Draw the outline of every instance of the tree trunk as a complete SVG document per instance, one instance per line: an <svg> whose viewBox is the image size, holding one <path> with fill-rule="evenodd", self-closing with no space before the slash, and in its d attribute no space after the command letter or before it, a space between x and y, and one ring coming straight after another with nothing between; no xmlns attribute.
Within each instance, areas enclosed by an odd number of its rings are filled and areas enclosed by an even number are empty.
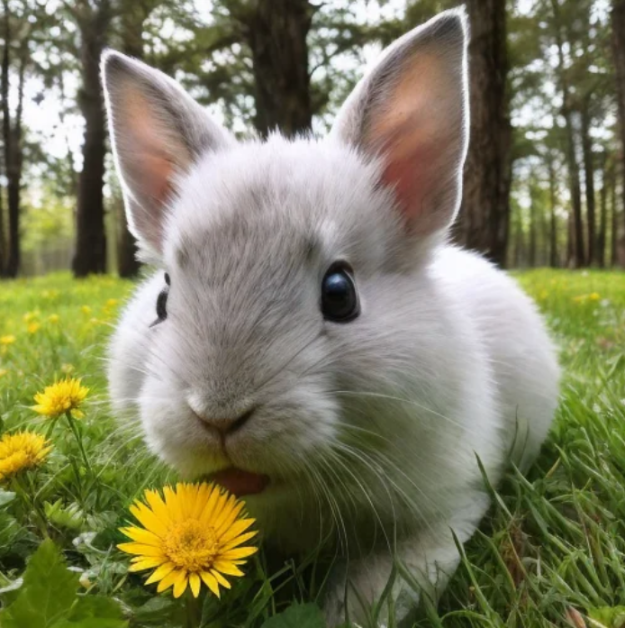
<svg viewBox="0 0 625 628"><path fill-rule="evenodd" d="M28 53L27 40L24 36L20 46L17 89L18 101L13 123L11 119L8 96L9 84L10 56L9 46L11 41L9 8L7 0L4 3L5 31L5 45L2 63L3 103L3 132L5 164L7 180L8 230L8 252L4 274L9 277L16 277L19 271L20 263L20 206L22 167L23 160L22 151L22 123L25 73Z"/></svg>
<svg viewBox="0 0 625 628"><path fill-rule="evenodd" d="M529 243L528 262L530 267L533 268L536 266L537 240L537 217L536 215L537 201L535 197L535 182L532 174L532 178L530 184L530 224Z"/></svg>
<svg viewBox="0 0 625 628"><path fill-rule="evenodd" d="M18 101L13 126L11 130L11 145L12 161L7 167L8 189L8 223L9 246L6 273L7 277L16 277L19 271L21 262L20 229L21 199L21 183L23 167L22 128L24 90L27 48L23 47L21 51L18 74Z"/></svg>
<svg viewBox="0 0 625 628"><path fill-rule="evenodd" d="M144 23L152 9L152 3L142 2L135 2L125 7L121 17L122 37L122 52L137 59L143 59L144 55L143 48L143 35ZM138 275L141 265L136 256L137 248L136 240L128 229L128 224L124 212L122 212L119 231L118 250L118 272L121 277L132 278Z"/></svg>
<svg viewBox="0 0 625 628"><path fill-rule="evenodd" d="M612 45L614 58L618 107L619 131L621 142L621 157L625 155L625 0L613 0L612 9ZM618 247L619 248L617 212L615 203L613 209L613 263L619 263ZM621 205L625 209L625 184L621 185Z"/></svg>
<svg viewBox="0 0 625 628"><path fill-rule="evenodd" d="M592 266L597 262L596 255L596 209L593 154L592 139L590 135L591 119L589 108L589 97L586 97L581 114L581 128L583 159L584 164L587 218L587 263Z"/></svg>
<svg viewBox="0 0 625 628"><path fill-rule="evenodd" d="M308 65L307 35L310 29L314 7L306 0L257 0L255 9L245 20L247 39L252 52L253 71L255 82L256 128L264 136L277 128L289 137L311 129L312 111Z"/></svg>
<svg viewBox="0 0 625 628"><path fill-rule="evenodd" d="M0 278L4 276L5 260L5 243L4 220L4 213L3 192L0 186ZM2 170L0 170L0 176L2 176Z"/></svg>
<svg viewBox="0 0 625 628"><path fill-rule="evenodd" d="M570 250L570 255L567 261L569 266L584 267L586 258L585 251L582 212L581 191L579 167L575 151L575 132L570 90L564 56L564 46L561 29L560 9L559 0L551 0L555 24L554 24L559 64L559 78L563 101L562 113L565 119L565 127L567 139L565 152L569 176L572 212Z"/></svg>
<svg viewBox="0 0 625 628"><path fill-rule="evenodd" d="M611 209L611 231L610 254L610 263L611 267L616 267L618 264L618 202L617 183L618 163L615 159L614 163L614 167L611 174L610 187Z"/></svg>
<svg viewBox="0 0 625 628"><path fill-rule="evenodd" d="M548 162L549 178L550 208L549 252L549 265L553 268L559 267L558 257L557 234L557 225L556 208L557 200L556 186L557 186L555 169L552 156L550 153Z"/></svg>
<svg viewBox="0 0 625 628"><path fill-rule="evenodd" d="M0 93L3 121L2 127L3 149L3 161L6 171L8 158L10 150L10 113L8 96L9 92L10 36L10 25L8 5L8 0L4 0L3 4L4 16L4 41L0 75ZM6 251L8 248L8 244L5 240L4 225L4 207L2 202L3 191L0 186L0 277L5 276L6 270Z"/></svg>
<svg viewBox="0 0 625 628"><path fill-rule="evenodd" d="M522 225L522 221L519 217L516 222L515 228L514 241L514 268L521 268L524 264L524 237Z"/></svg>
<svg viewBox="0 0 625 628"><path fill-rule="evenodd" d="M103 193L106 126L100 80L99 65L101 54L104 48L110 17L110 9L109 0L100 0L93 8L86 2L80 2L81 15L78 21L81 33L81 62L82 88L79 98L80 107L85 120L85 129L83 149L83 167L79 180L77 211L77 233L76 250L73 262L73 272L76 277L83 277L93 273L106 273L106 239L104 223L104 204Z"/></svg>
<svg viewBox="0 0 625 628"><path fill-rule="evenodd" d="M471 28L470 57L470 95L471 117L470 146L465 167L463 200L457 234L458 239L466 246L481 252L494 262L501 266L505 265L510 213L509 200L511 176L511 126L509 118L509 102L507 87L508 60L506 42L506 0L469 0L466 5L468 10Z"/></svg>
<svg viewBox="0 0 625 628"><path fill-rule="evenodd" d="M606 257L607 224L608 189L609 181L612 175L613 164L611 160L608 160L608 155L605 150L602 155L602 186L600 192L600 209L599 230L597 235L596 256L597 263L600 268L604 268L606 263L605 261Z"/></svg>
<svg viewBox="0 0 625 628"><path fill-rule="evenodd" d="M575 265L575 234L573 214L570 210L567 219L567 244L566 267L569 268L573 268Z"/></svg>

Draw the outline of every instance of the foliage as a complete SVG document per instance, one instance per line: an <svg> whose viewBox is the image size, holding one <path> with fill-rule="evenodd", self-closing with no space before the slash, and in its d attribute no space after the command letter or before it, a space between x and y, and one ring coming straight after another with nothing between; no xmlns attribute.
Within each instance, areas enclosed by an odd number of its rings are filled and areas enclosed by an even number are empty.
<svg viewBox="0 0 625 628"><path fill-rule="evenodd" d="M129 622L122 620L122 613L118 603L111 599L102 597L78 595L79 575L68 570L61 554L50 539L46 539L32 556L24 573L22 585L10 591L10 600L0 614L1 625L5 628L126 628Z"/></svg>

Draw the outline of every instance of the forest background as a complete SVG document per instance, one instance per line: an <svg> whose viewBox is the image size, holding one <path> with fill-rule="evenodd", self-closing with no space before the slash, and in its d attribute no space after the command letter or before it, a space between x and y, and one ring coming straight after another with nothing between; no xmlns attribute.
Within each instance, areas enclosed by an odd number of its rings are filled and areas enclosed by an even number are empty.
<svg viewBox="0 0 625 628"><path fill-rule="evenodd" d="M138 274L134 240L126 229L120 188L114 173L100 87L99 57L107 46L143 60L179 80L209 111L241 137L262 136L277 128L288 135L311 132L320 136L328 129L341 102L383 46L440 11L460 4L455 0L2 0L0 91L0 276L35 275L51 270L71 268L75 276L116 271L125 278ZM471 23L471 147L466 166L463 207L454 234L455 239L505 267L625 267L625 188L622 156L625 142L625 0L469 0L465 3Z"/></svg>

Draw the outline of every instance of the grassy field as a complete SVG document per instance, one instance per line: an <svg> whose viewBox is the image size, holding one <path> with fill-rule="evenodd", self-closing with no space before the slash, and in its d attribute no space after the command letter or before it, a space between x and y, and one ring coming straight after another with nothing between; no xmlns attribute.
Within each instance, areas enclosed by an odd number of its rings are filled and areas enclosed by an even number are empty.
<svg viewBox="0 0 625 628"><path fill-rule="evenodd" d="M132 284L107 277L76 282L64 275L0 284L0 433L29 429L46 434L51 422L32 411L34 394L61 377L79 377L90 392L83 406L84 418L75 422L76 435L60 420L49 435L54 447L41 468L23 474L0 493L0 598L5 609L0 614L0 626L10 628L99 628L192 626L193 622L209 626L288 626L288 618L268 619L292 602L308 602L316 597L305 572L290 564L277 573L269 572L261 555L248 563L247 572L220 601L207 594L198 608L144 586L142 576L127 573L128 559L114 546L125 539L117 529L129 520L127 506L149 486L157 487L175 478L148 456L134 428L114 422L108 409L102 348ZM625 624L625 276L621 274L538 271L517 275L524 288L538 301L558 342L565 371L561 404L552 437L527 480L512 472L498 493L488 519L468 546L460 568L437 611L426 607L418 626L471 627L529 627L558 626L622 628ZM310 628L320 625L313 606L293 612L293 625ZM84 464L75 436L80 436L88 462Z"/></svg>

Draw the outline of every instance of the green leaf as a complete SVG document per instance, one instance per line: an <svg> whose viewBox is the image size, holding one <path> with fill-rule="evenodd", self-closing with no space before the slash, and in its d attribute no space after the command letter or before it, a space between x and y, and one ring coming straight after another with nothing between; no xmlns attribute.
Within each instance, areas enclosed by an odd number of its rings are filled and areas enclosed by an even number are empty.
<svg viewBox="0 0 625 628"><path fill-rule="evenodd" d="M617 606L615 607L601 607L588 610L588 617L598 623L609 628L625 628L625 606Z"/></svg>
<svg viewBox="0 0 625 628"><path fill-rule="evenodd" d="M49 538L42 543L30 560L23 576L23 584L15 601L0 613L0 625L4 628L51 628L57 622L68 615L76 597L79 575L69 571L59 550Z"/></svg>
<svg viewBox="0 0 625 628"><path fill-rule="evenodd" d="M58 527L78 530L82 526L84 517L82 512L78 504L74 503L64 508L63 501L59 498L55 503L44 502L44 509L46 518Z"/></svg>
<svg viewBox="0 0 625 628"><path fill-rule="evenodd" d="M54 624L51 628L127 628L128 622L124 620L120 620L116 619L91 617L76 621L76 622L64 619Z"/></svg>
<svg viewBox="0 0 625 628"><path fill-rule="evenodd" d="M119 604L113 599L101 596L89 595L82 595L78 597L72 609L68 619L73 622L77 622L90 618L95 618L111 620L121 620L123 617L122 610Z"/></svg>
<svg viewBox="0 0 625 628"><path fill-rule="evenodd" d="M16 493L14 492L6 491L2 489L0 489L0 507L2 507L13 501L15 499Z"/></svg>
<svg viewBox="0 0 625 628"><path fill-rule="evenodd" d="M316 604L310 603L308 604L296 604L292 605L283 612L267 620L263 623L262 628L325 628L325 621L322 612Z"/></svg>
<svg viewBox="0 0 625 628"><path fill-rule="evenodd" d="M163 597L154 597L143 605L133 610L133 621L142 626L152 626L160 628L171 628L175 626L180 626L184 620L183 614L184 611L181 605L171 598Z"/></svg>

